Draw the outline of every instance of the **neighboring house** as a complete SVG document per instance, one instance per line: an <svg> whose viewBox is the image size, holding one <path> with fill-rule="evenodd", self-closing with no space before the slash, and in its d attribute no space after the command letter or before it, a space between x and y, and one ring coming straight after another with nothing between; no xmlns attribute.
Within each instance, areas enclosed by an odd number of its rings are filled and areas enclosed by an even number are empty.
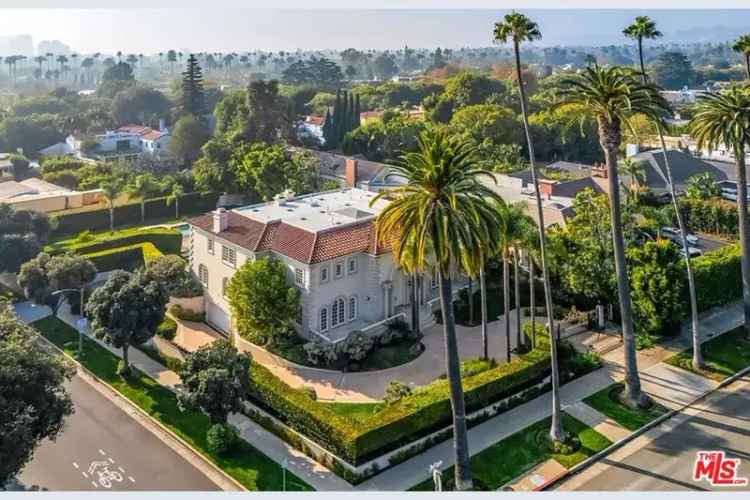
<svg viewBox="0 0 750 500"><path fill-rule="evenodd" d="M14 179L14 168L12 163L10 160L10 155L6 153L0 153L0 181L10 179Z"/></svg>
<svg viewBox="0 0 750 500"><path fill-rule="evenodd" d="M678 150L668 150L667 153L676 190L680 192L686 189L688 179L693 176L709 172L716 182L736 180L735 168L733 164L718 162L710 162L694 156L689 152ZM634 160L643 162L646 167L644 184L657 195L667 193L669 189L666 174L664 156L661 149L641 152L630 157ZM622 180L626 185L630 183L629 175L622 175Z"/></svg>
<svg viewBox="0 0 750 500"><path fill-rule="evenodd" d="M369 191L378 191L400 185L404 180L391 174L392 166L384 163L370 161L362 158L346 156L328 152L309 150L320 162L319 171L320 177L326 180L334 180L347 187L354 187Z"/></svg>
<svg viewBox="0 0 750 500"><path fill-rule="evenodd" d="M687 105L694 104L699 96L707 91L706 89L696 89L692 90L687 87L683 87L683 89L676 91L664 90L660 92L661 96L672 106L679 105Z"/></svg>
<svg viewBox="0 0 750 500"><path fill-rule="evenodd" d="M323 130L323 126L325 119L324 117L311 115L306 117L305 121L299 123L298 128L300 134L316 139L320 144L324 144Z"/></svg>
<svg viewBox="0 0 750 500"><path fill-rule="evenodd" d="M373 334L382 332L386 322L398 316L410 323L413 281L395 267L389 248L378 244L374 235L374 219L387 204L383 199L370 206L375 194L356 188L319 193L297 197L287 192L272 202L229 210L219 209L206 215L187 220L191 227L190 266L205 288L206 321L227 334L232 334L231 312L226 296L226 288L236 269L249 260L270 256L284 263L288 270L288 279L301 291L301 306L296 319L296 329L303 338L334 343L344 340L355 330ZM425 275L418 290L420 321L425 326L434 322L432 305L438 302L437 280Z"/></svg>
<svg viewBox="0 0 750 500"><path fill-rule="evenodd" d="M146 155L157 160L169 157L169 145L172 137L161 120L159 129L138 125L125 125L115 130L95 135L94 139L96 146L93 151L83 152L84 138L73 135L68 136L65 142L52 145L40 151L41 156L56 156L65 155L104 161L110 161L136 159Z"/></svg>
<svg viewBox="0 0 750 500"><path fill-rule="evenodd" d="M45 213L98 204L101 198L101 189L86 191L75 191L49 183L37 178L30 178L19 182L13 181L0 182L0 203L10 205L17 209L27 209Z"/></svg>
<svg viewBox="0 0 750 500"><path fill-rule="evenodd" d="M723 144L718 145L715 149L711 150L705 148L701 150L698 148L697 141L687 135L683 135L682 139L688 150L695 156L707 160L712 160L733 163L735 162L735 155L732 148L728 148ZM750 149L746 149L745 156L746 164L750 163Z"/></svg>

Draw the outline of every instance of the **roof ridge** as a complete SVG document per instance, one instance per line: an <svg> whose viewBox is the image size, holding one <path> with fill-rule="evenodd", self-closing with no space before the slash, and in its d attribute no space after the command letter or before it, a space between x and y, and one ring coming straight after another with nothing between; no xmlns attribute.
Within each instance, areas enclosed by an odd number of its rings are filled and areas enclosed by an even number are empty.
<svg viewBox="0 0 750 500"><path fill-rule="evenodd" d="M318 232L313 233L314 236L313 243L311 246L311 248L307 261L308 264L312 263L312 259L315 252L318 240Z"/></svg>

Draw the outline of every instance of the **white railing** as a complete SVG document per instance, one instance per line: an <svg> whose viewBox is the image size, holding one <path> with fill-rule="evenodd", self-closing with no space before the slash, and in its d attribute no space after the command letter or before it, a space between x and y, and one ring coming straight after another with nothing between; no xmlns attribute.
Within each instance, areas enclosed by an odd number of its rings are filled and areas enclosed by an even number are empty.
<svg viewBox="0 0 750 500"><path fill-rule="evenodd" d="M377 322L370 325L360 330L360 331L364 333L374 328L382 325L399 317L403 317L406 322L406 313L401 312L396 314Z"/></svg>

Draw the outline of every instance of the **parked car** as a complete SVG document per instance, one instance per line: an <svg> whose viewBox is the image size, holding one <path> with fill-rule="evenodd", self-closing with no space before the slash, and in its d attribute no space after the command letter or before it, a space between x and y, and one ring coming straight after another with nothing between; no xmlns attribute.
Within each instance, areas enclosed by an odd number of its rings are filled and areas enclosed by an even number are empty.
<svg viewBox="0 0 750 500"><path fill-rule="evenodd" d="M666 226L661 228L661 231L664 237L673 241L681 245L681 233L680 229ZM695 235L688 233L686 237L687 240L690 245L697 245L700 239Z"/></svg>
<svg viewBox="0 0 750 500"><path fill-rule="evenodd" d="M688 247L688 250L691 258L696 257L702 256L703 254L702 250L698 248L694 247L690 246L692 247ZM685 254L684 249L680 249L680 253L684 258Z"/></svg>

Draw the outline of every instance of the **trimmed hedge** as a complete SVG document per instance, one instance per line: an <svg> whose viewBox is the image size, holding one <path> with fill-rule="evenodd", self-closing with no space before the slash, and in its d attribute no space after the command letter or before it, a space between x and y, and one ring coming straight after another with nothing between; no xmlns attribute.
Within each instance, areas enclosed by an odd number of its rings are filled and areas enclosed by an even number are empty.
<svg viewBox="0 0 750 500"><path fill-rule="evenodd" d="M698 311L704 311L713 307L727 304L742 297L741 250L739 244L728 245L691 260L695 277ZM689 300L686 294L684 301L689 304ZM687 292L687 283L684 288Z"/></svg>
<svg viewBox="0 0 750 500"><path fill-rule="evenodd" d="M141 267L144 267L147 263L163 254L150 242L136 244L103 250L97 252L81 254L93 262L96 267L98 272L106 272L120 269L128 271L133 271Z"/></svg>
<svg viewBox="0 0 750 500"><path fill-rule="evenodd" d="M314 401L303 391L291 388L262 366L253 363L251 399L291 427L352 464L359 464L371 458L390 451L437 430L450 425L452 418L448 380L440 380L416 391L412 394L385 408L363 423L331 411L327 406ZM538 348L508 363L462 379L467 412L478 410L538 383L550 373L549 340L538 334Z"/></svg>
<svg viewBox="0 0 750 500"><path fill-rule="evenodd" d="M162 253L180 255L182 242L182 234L175 229L163 228L154 228L150 229L136 229L119 231L112 234L106 232L106 239L96 239L92 241L79 242L75 239L61 241L47 248L48 252L54 255L65 252L72 252L78 254L89 254L111 249L143 243L150 243L157 247Z"/></svg>
<svg viewBox="0 0 750 500"><path fill-rule="evenodd" d="M684 216L688 230L731 236L738 236L738 218L737 207L735 203L719 198L713 198L706 200L684 198L680 200L680 208Z"/></svg>
<svg viewBox="0 0 750 500"><path fill-rule="evenodd" d="M109 209L103 209L57 216L57 227L54 234L58 236L70 234L76 234L84 230L97 231L109 229ZM191 215L206 212L215 209L219 198L219 194L213 193L204 194L200 193L188 193L179 199L180 215ZM141 223L141 206L139 202L116 206L114 210L114 217L115 227L137 224ZM174 203L168 206L166 197L148 200L145 204L146 221L174 217L175 211Z"/></svg>

